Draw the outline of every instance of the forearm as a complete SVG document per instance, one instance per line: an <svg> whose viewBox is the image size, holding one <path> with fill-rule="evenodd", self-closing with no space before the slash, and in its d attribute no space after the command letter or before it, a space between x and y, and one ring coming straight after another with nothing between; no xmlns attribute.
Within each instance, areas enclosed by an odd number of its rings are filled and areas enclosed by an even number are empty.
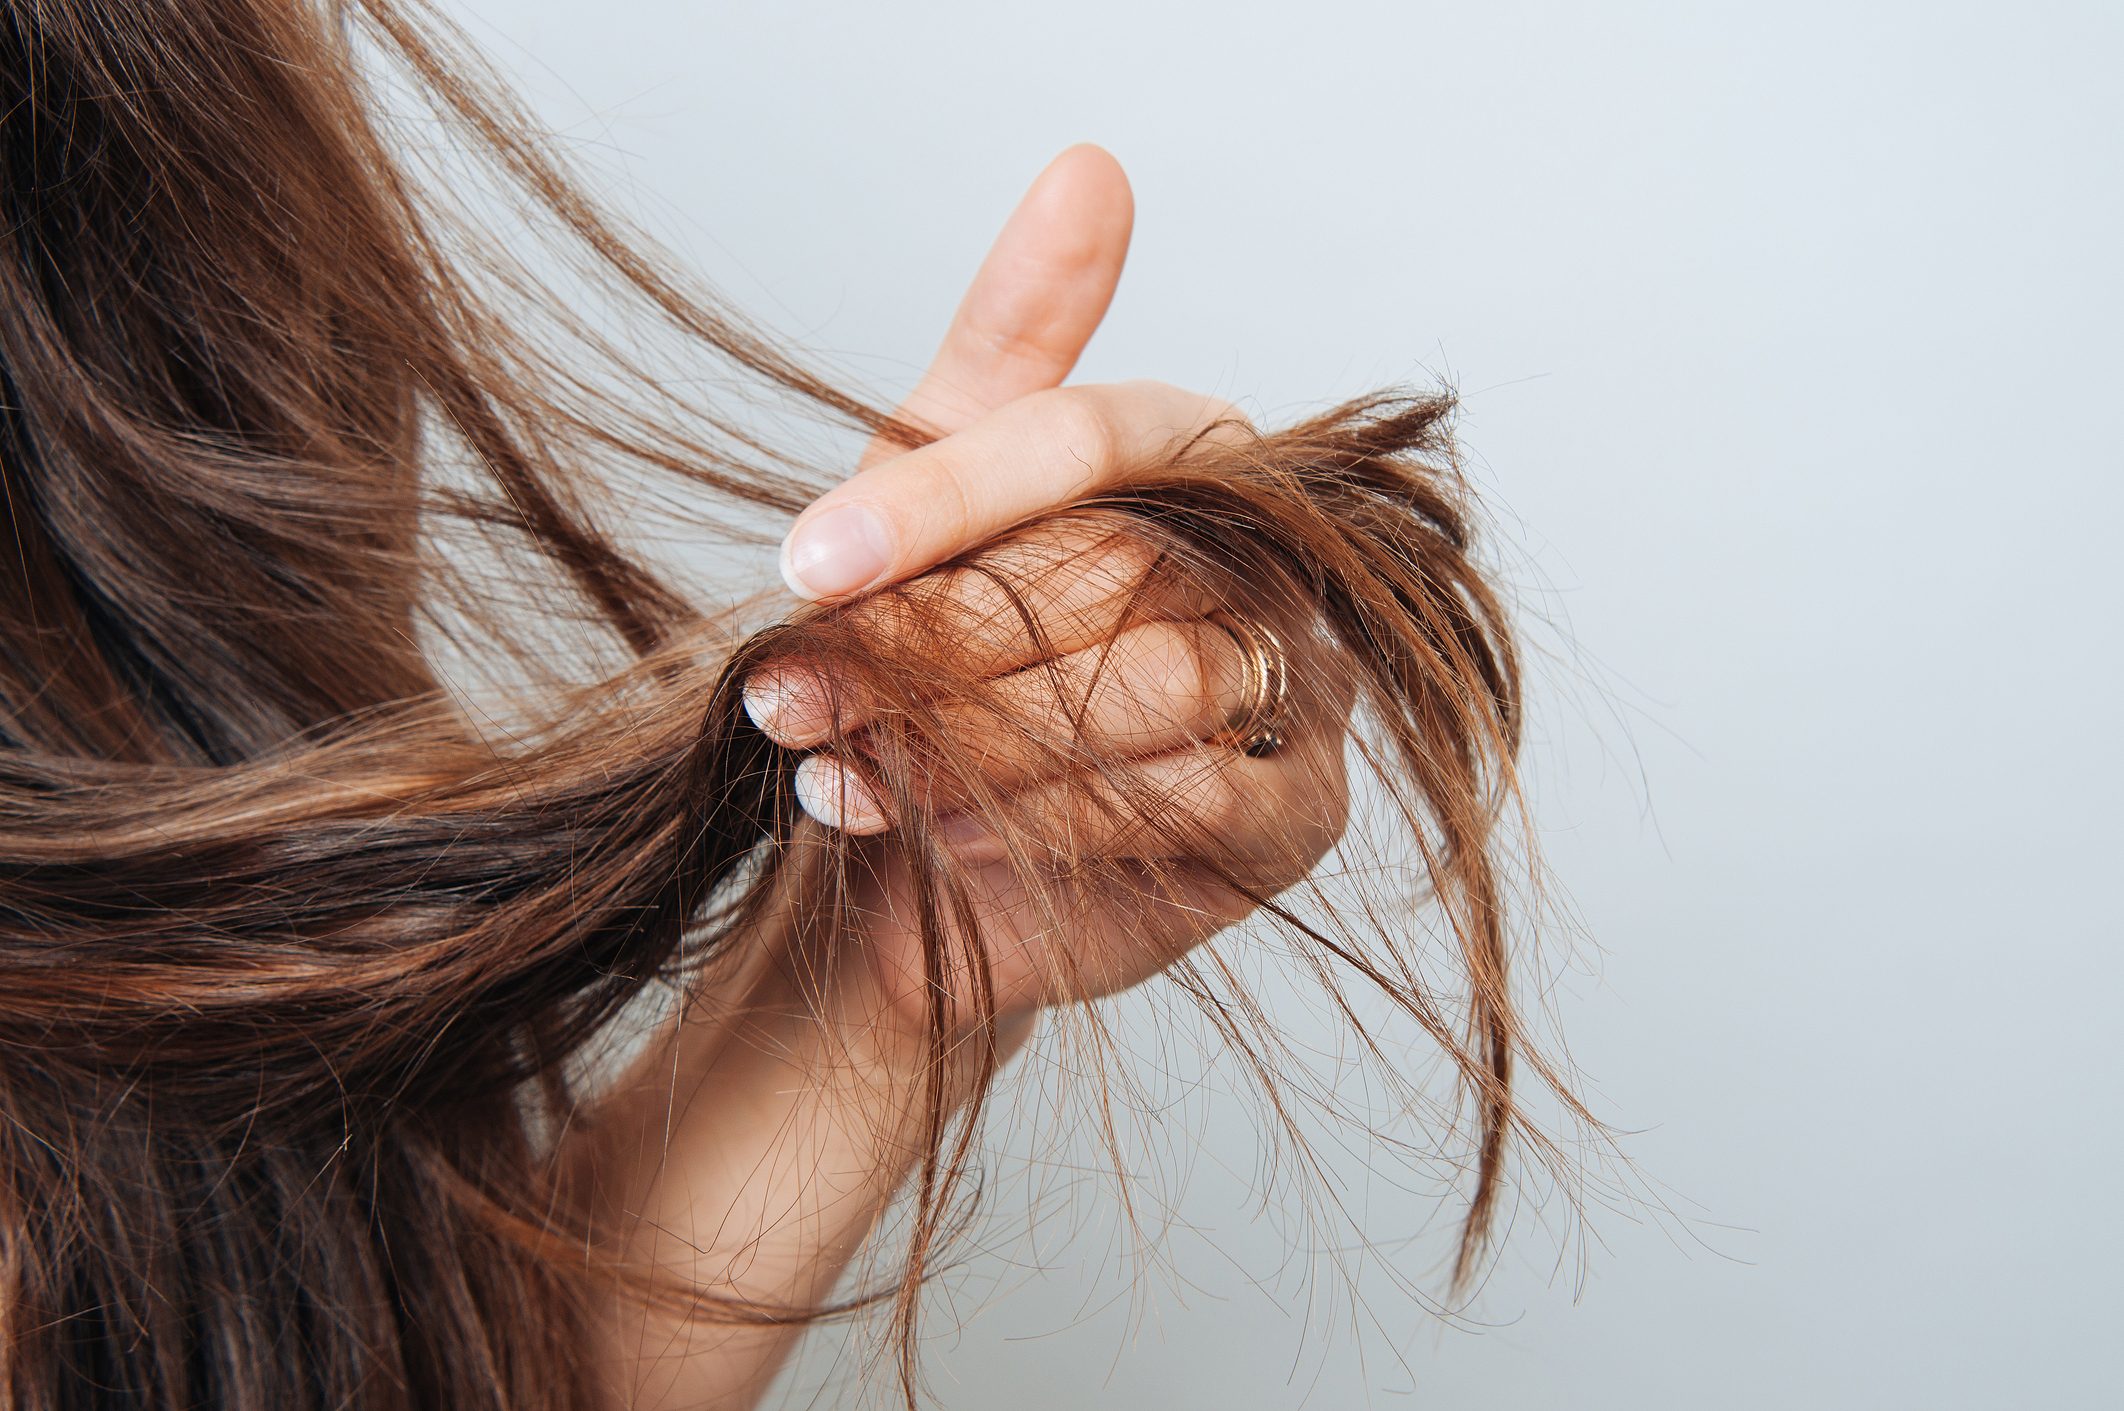
<svg viewBox="0 0 2124 1411"><path fill-rule="evenodd" d="M927 1036L903 1022L881 1022L873 987L843 978L818 998L807 994L783 965L771 965L751 981L743 998L704 1014L706 1003L675 1024L599 1105L585 1138L601 1212L625 1261L674 1285L698 1289L704 1315L693 1318L616 1294L602 1321L614 1389L623 1404L642 1408L751 1407L760 1398L804 1326L802 1319L745 1322L717 1308L806 1311L825 1302L921 1155L928 1123ZM968 1064L951 1075L950 1101L972 1095Z"/></svg>

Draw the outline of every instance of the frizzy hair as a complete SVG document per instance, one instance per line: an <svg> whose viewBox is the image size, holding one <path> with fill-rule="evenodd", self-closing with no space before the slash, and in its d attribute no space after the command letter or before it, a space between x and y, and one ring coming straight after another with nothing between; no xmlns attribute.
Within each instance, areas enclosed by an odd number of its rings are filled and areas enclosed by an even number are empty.
<svg viewBox="0 0 2124 1411"><path fill-rule="evenodd" d="M579 1357L590 1285L626 1274L544 1139L581 1104L579 1061L648 984L709 973L800 880L807 935L832 949L858 844L803 820L791 792L796 759L750 724L738 688L757 667L800 660L892 707L848 749L894 804L931 966L932 1063L994 1023L965 885L923 799L940 771L981 800L1031 892L1059 909L1076 884L1158 890L1162 879L1047 851L962 761L938 703L981 701L983 682L885 650L868 625L891 613L899 643L961 630L917 581L856 610L807 606L764 630L694 592L615 529L618 486L786 516L822 490L826 476L570 308L588 288L765 396L909 447L929 438L808 370L694 288L586 200L447 26L416 3L352 0L334 11L269 0L10 0L0 10L0 472L9 532L0 543L0 1378L9 1407L585 1408L604 1394ZM1174 593L1287 625L1310 667L1358 701L1362 754L1407 827L1460 991L1425 980L1413 932L1330 922L1225 878L1265 910L1327 987L1372 986L1435 1039L1471 1103L1476 1157L1457 1276L1479 1266L1515 1137L1548 1152L1514 1085L1529 1069L1577 1111L1514 1002L1504 880L1522 685L1505 606L1477 566L1445 398L1387 394L1264 435L1242 430L1177 443L1115 490L1026 526L952 565L989 575L1010 611L1039 588L1013 549L1055 529L1133 546L1145 619ZM979 1111L954 1106L937 1080L897 1307L908 1398L914 1399L914 1299L945 1235ZM439 127L550 244L574 258L569 296L540 281L406 153ZM1278 1077L1260 1016L1211 950L1174 975L1273 1097ZM1028 729L1020 745L1112 780L1108 802L1215 874L1218 840L1188 833L1116 763ZM520 672L522 718L488 729L438 662L457 647ZM787 1318L823 1313L692 1299L700 1317ZM378 72L427 106L393 121Z"/></svg>

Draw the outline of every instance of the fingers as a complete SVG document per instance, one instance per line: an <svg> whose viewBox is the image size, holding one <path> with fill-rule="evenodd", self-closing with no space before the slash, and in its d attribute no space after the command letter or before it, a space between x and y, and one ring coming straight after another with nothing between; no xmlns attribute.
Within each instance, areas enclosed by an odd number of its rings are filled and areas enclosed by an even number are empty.
<svg viewBox="0 0 2124 1411"><path fill-rule="evenodd" d="M1135 211L1128 181L1116 159L1098 147L1082 143L1060 154L1035 180L1003 228L968 289L925 377L899 410L900 418L949 435L991 410L1028 393L1057 385L1067 376L1108 309L1124 266ZM861 470L904 449L882 438L873 441L858 463Z"/></svg>
<svg viewBox="0 0 2124 1411"><path fill-rule="evenodd" d="M1230 749L1209 747L1142 760L1120 777L1089 773L1036 785L1019 793L1006 815L994 823L958 815L943 824L947 845L966 862L988 862L1007 857L1014 846L1064 861L1103 858L1215 860L1249 880L1281 885L1303 875L1334 843L1347 823L1348 793L1341 749L1318 736L1261 760Z"/></svg>
<svg viewBox="0 0 2124 1411"><path fill-rule="evenodd" d="M1261 759L1205 742L1247 709L1246 674L1240 646L1223 627L1197 622L1144 624L1106 643L997 679L982 702L946 703L934 724L940 737L964 745L913 787L929 814L958 815L950 830L957 843L972 844L990 819L1023 846L1150 857L1307 850L1323 833L1340 832L1340 809L1303 806L1306 798L1341 797L1345 771L1343 751L1354 694L1351 682L1323 668L1304 670L1278 727L1284 747ZM800 805L821 822L854 835L881 833L893 826L895 809L865 776L856 758L821 752L802 760L795 776ZM1216 787L1199 789L1201 770Z"/></svg>
<svg viewBox="0 0 2124 1411"><path fill-rule="evenodd" d="M1197 620L1184 623L1152 623L1125 630L1113 640L996 678L981 701L943 704L931 729L936 739L965 742L978 752L979 787L991 796L1095 761L1138 758L1193 747L1225 727L1246 709L1247 670L1236 640L1223 628ZM853 792L825 775L824 759L802 778L812 793L829 798L835 826L857 833L881 831L887 826L885 811L861 782ZM924 799L932 808L945 809L970 803L968 783L941 769L931 779Z"/></svg>
<svg viewBox="0 0 2124 1411"><path fill-rule="evenodd" d="M1281 883L1303 873L1339 838L1348 814L1347 778L1340 743L1316 734L1263 759L1218 746L1190 749L1136 761L1123 773L1084 771L1024 788L995 823L966 814L948 815L940 825L943 842L966 862L1000 861L1016 846L1039 858L1217 859L1244 872ZM855 835L877 832L886 827L880 807L858 776L828 756L811 756L800 765L798 788L806 810Z"/></svg>
<svg viewBox="0 0 2124 1411"><path fill-rule="evenodd" d="M956 435L874 465L830 492L801 514L782 548L782 571L793 592L810 599L846 597L916 574L1036 514L1106 490L1189 439L1245 418L1236 408L1218 399L1153 381L1046 389L1021 398Z"/></svg>
<svg viewBox="0 0 2124 1411"><path fill-rule="evenodd" d="M901 594L870 599L852 608L852 622L883 655L913 660L947 659L961 680L996 677L1109 640L1130 624L1154 618L1186 619L1201 616L1211 605L1197 593L1179 593L1159 575L1159 553L1139 536L1108 525L1067 524L984 554L980 568L941 571L908 586ZM745 706L753 721L780 744L801 750L855 730L869 721L879 704L856 688L841 689L815 670L794 662L758 670L745 684Z"/></svg>
<svg viewBox="0 0 2124 1411"><path fill-rule="evenodd" d="M1331 753L1255 760L1232 751L1206 750L1157 760L1124 792L1095 793L1103 782L1083 781L1025 796L1004 821L1007 837L963 820L945 820L946 846L962 866L958 874L982 920L978 938L997 1010L1092 999L1124 989L1166 968L1205 938L1253 911L1263 893L1283 890L1311 872L1341 834L1349 809L1339 743ZM877 946L866 953L897 988L921 995L939 983L928 955L916 946ZM912 918L919 908L905 888L906 871L894 870L900 895L887 903L888 914ZM1059 863L1043 883L1030 881L1015 852L1037 865ZM1141 821L1141 793L1160 799L1161 808L1148 826Z"/></svg>
<svg viewBox="0 0 2124 1411"><path fill-rule="evenodd" d="M992 699L973 705L950 704L939 710L941 738L985 741L979 767L984 783L998 790L1009 791L1052 772L1055 756L1082 753L1093 759L1140 758L1196 746L1245 711L1248 674L1237 643L1225 629L1198 620L1186 623L1151 623L1126 630L1109 643L1076 651L995 680Z"/></svg>

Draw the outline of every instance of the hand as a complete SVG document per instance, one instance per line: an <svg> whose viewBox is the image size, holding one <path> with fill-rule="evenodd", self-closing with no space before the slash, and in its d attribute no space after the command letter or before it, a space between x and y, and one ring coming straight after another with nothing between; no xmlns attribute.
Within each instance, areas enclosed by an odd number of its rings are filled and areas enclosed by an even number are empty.
<svg viewBox="0 0 2124 1411"><path fill-rule="evenodd" d="M1283 748L1263 759L1202 742L1229 719L1243 692L1244 664L1232 634L1200 617L1206 603L1168 603L1144 623L1137 589L1151 561L1142 541L1075 527L1022 538L1007 551L1012 576L1028 586L1035 626L1009 606L988 574L948 570L923 585L924 599L965 624L952 643L956 666L995 680L1008 716L959 719L953 737L981 741L983 784L1010 795L1030 835L1109 862L1104 886L1072 895L1073 926L1060 936L1004 858L1004 842L964 814L950 832L980 905L979 942L988 951L1001 1016L1112 992L1155 974L1255 905L1216 874L1220 868L1259 895L1302 878L1341 832L1348 805L1342 755L1349 699L1331 690L1296 691L1282 725ZM1195 436L1243 434L1244 417L1223 401L1152 382L1060 387L1108 306L1125 257L1131 206L1125 176L1103 151L1077 147L1056 160L1028 195L978 274L929 372L901 414L944 435L913 452L873 443L856 475L803 512L784 545L783 574L801 597L841 602L911 578L1034 515L1112 487ZM862 952L876 961L888 1016L922 1023L925 984L905 867L889 838L873 845ZM759 674L747 685L747 711L774 740L806 750L861 728L870 708L794 664ZM849 758L821 751L798 767L799 799L821 823L863 836L887 834L892 821ZM1136 779L1165 804L1158 830L1145 829L1117 801L1111 775L1052 773L1055 748L1073 743L1130 760ZM892 651L899 617L856 604L853 617ZM1215 839L1218 867L1205 867L1174 839ZM929 802L945 809L968 802L942 788ZM1300 685L1325 677L1297 666ZM1030 736L1050 748L1013 748Z"/></svg>
<svg viewBox="0 0 2124 1411"><path fill-rule="evenodd" d="M868 837L878 865L861 904L871 919L860 951L877 962L822 996L774 963L794 942L777 912L747 955L768 973L701 994L627 1072L569 1143L619 1223L632 1226L628 1257L715 1296L798 1309L821 1303L930 1139L923 976L888 821L837 759L816 753L799 768L807 807L826 823ZM855 476L801 515L784 562L800 594L834 600L908 578L1044 508L1069 502L1234 411L1213 399L1151 384L1060 389L1109 303L1126 253L1132 202L1119 166L1096 148L1074 148L1043 172L998 239L904 416L947 434L921 451L873 445ZM1236 685L1233 645L1187 604L1115 636L1126 588L1143 567L1141 545L1066 531L1019 543L1065 695L1086 678L1084 651L1115 641L1081 728L1128 753L1183 820L1217 830L1250 886L1268 890L1301 876L1335 836L1343 817L1342 700L1297 697L1284 727L1288 747L1264 760L1194 743L1225 720ZM998 748L984 763L986 782L1015 792L1031 822L1146 872L1146 886L1089 891L1067 936L1047 937L988 838L961 840L999 990L1001 1048L1042 1004L1114 990L1157 972L1249 906L1214 879L1182 868L1151 886L1143 839L1101 832L1111 819L1081 809L1083 782L1042 775L1038 755ZM794 1337L797 1322L718 1328L614 1298L606 1347L618 1400L642 1408L754 1404ZM960 648L1002 685L1016 721L1068 736L1053 683L1023 629L999 630L987 579L946 572L924 585L965 616ZM816 746L830 726L799 669L752 682L748 706L770 734L797 749Z"/></svg>

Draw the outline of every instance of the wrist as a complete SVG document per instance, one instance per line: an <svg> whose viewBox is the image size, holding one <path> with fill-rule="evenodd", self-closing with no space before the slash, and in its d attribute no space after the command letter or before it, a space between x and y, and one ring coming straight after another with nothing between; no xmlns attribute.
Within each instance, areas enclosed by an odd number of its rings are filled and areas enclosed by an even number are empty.
<svg viewBox="0 0 2124 1411"><path fill-rule="evenodd" d="M953 1022L950 1012L940 1033L922 992L881 976L873 965L858 961L833 968L825 978L800 975L785 964L749 1001L736 1031L740 1041L779 1054L797 1076L825 1097L858 1102L881 1119L894 1112L910 1119L925 1111L931 1084L942 1084L947 1107L959 1108L974 1100L997 1071L1023 1047L1037 1027L1038 1009L1019 1007L996 1016L992 1027Z"/></svg>

